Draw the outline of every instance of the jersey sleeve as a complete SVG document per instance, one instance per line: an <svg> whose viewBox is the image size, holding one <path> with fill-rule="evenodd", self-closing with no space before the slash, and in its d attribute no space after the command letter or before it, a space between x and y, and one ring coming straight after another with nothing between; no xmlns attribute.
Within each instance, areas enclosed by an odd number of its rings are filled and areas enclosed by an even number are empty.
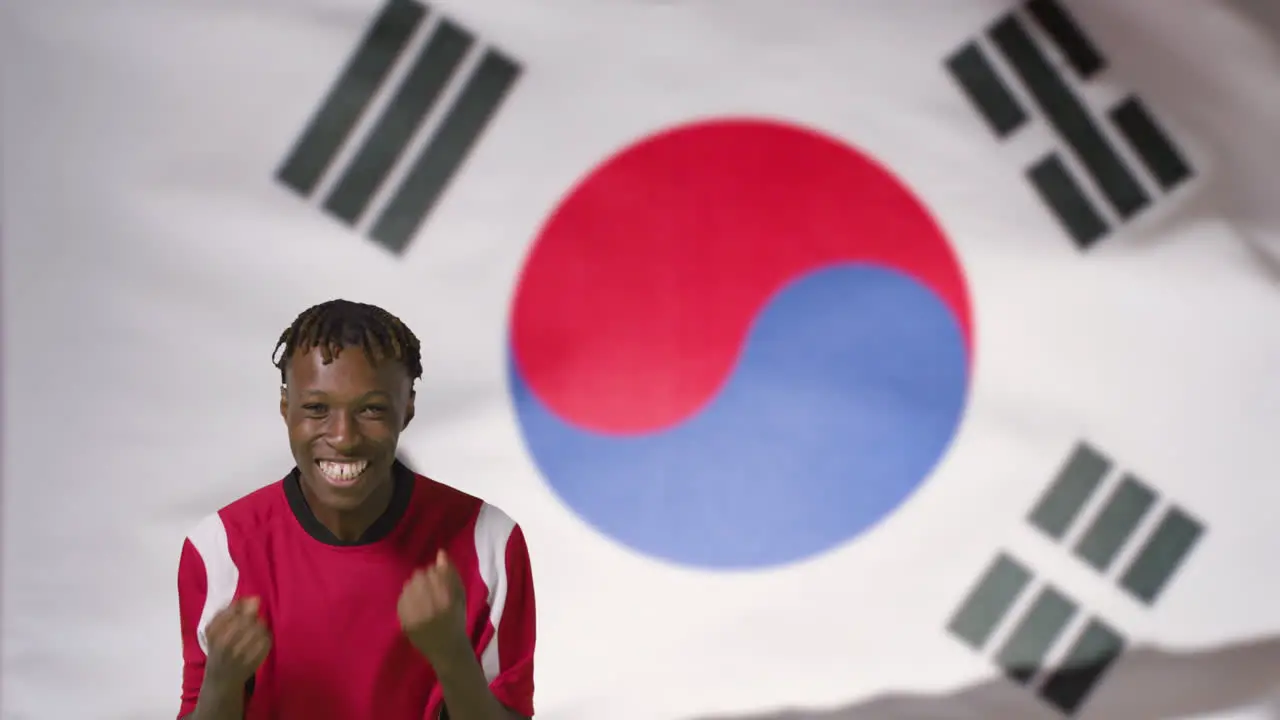
<svg viewBox="0 0 1280 720"><path fill-rule="evenodd" d="M517 524L513 529L506 543L504 564L507 577L506 593L501 614L494 623L495 634L491 642L496 644L498 672L490 681L490 689L501 704L526 717L533 717L534 671L534 653L536 634L536 619L533 582L528 551L522 531Z"/></svg>
<svg viewBox="0 0 1280 720"><path fill-rule="evenodd" d="M189 539L184 541L179 563L177 582L182 646L184 664L182 678L181 706L178 715L179 720L194 711L203 679L206 657L198 638L198 627L207 596L207 576L204 561Z"/></svg>

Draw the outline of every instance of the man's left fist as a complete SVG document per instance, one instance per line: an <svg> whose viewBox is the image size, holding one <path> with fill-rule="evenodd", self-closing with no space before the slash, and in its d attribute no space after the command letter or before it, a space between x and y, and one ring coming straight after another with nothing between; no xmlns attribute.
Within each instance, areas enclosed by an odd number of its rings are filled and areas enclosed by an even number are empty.
<svg viewBox="0 0 1280 720"><path fill-rule="evenodd" d="M436 662L469 647L466 630L466 596L460 577L449 561L445 552L441 549L433 566L415 571L406 583L398 600L397 610L402 628L409 640L429 661Z"/></svg>

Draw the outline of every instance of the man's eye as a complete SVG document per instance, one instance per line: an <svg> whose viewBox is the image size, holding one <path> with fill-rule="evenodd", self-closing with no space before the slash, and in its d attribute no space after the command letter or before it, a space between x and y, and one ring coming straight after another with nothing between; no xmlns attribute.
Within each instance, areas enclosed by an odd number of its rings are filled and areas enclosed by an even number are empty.
<svg viewBox="0 0 1280 720"><path fill-rule="evenodd" d="M310 403L302 405L302 408L306 411L313 414L321 414L327 411L327 406L319 403Z"/></svg>
<svg viewBox="0 0 1280 720"><path fill-rule="evenodd" d="M384 406L378 405L369 405L364 408L366 414L373 416L380 416L386 413L388 409Z"/></svg>

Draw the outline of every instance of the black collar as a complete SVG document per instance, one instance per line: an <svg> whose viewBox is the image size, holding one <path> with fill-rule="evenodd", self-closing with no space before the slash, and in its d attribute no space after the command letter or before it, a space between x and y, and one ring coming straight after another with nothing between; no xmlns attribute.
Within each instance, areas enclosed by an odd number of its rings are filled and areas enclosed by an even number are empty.
<svg viewBox="0 0 1280 720"><path fill-rule="evenodd" d="M413 472L398 460L392 466L393 493L388 507L359 538L353 541L344 541L338 538L317 519L307 503L300 484L301 471L296 466L284 480L284 489L290 508L304 530L315 539L323 543L336 546L356 546L374 543L387 537L396 526L407 510L412 496L415 481Z"/></svg>

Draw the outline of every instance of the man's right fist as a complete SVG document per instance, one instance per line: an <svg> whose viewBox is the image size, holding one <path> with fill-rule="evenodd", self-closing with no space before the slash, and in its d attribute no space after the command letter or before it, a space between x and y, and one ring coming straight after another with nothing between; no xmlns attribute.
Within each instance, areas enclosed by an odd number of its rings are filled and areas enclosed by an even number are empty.
<svg viewBox="0 0 1280 720"><path fill-rule="evenodd" d="M252 677L269 653L272 643L270 635L258 616L259 600L256 596L234 601L226 608L216 614L207 627L205 633L208 649L205 673L208 679L229 685L242 684Z"/></svg>

